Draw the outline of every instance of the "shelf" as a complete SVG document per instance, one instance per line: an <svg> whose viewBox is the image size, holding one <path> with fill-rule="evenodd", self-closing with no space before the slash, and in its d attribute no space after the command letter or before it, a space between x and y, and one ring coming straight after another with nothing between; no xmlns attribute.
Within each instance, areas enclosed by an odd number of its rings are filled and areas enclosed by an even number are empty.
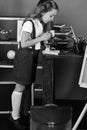
<svg viewBox="0 0 87 130"><path fill-rule="evenodd" d="M0 84L15 84L15 83L12 77L12 74L14 66L12 65L11 65L3 64L5 65L1 64L0 67L0 74L1 72L0 79ZM42 80L42 77L40 76L39 78L39 74L40 75L42 75L42 71L41 70L44 68L41 66L37 66L37 69L40 70L40 71L37 71L37 75L36 78L37 76L35 83L39 82L43 82L40 80L41 81L37 81L41 78ZM36 90L39 91L43 91L41 90ZM4 63L5 63L5 62L4 61Z"/></svg>
<svg viewBox="0 0 87 130"><path fill-rule="evenodd" d="M14 65L8 64L3 64L2 62L2 65L0 61L0 68L14 68ZM37 66L37 69L43 69L43 66Z"/></svg>
<svg viewBox="0 0 87 130"><path fill-rule="evenodd" d="M17 44L18 46L18 42L16 41L0 41L0 44Z"/></svg>
<svg viewBox="0 0 87 130"><path fill-rule="evenodd" d="M0 65L0 68L14 68L14 66L12 65ZM43 67L41 66L37 66L37 69L43 69Z"/></svg>
<svg viewBox="0 0 87 130"><path fill-rule="evenodd" d="M13 81L0 81L0 84L15 84L15 82Z"/></svg>
<svg viewBox="0 0 87 130"><path fill-rule="evenodd" d="M3 114L10 114L12 112L8 111L0 111L0 115Z"/></svg>
<svg viewBox="0 0 87 130"><path fill-rule="evenodd" d="M9 68L0 68L0 84L8 84L12 83L10 84L14 83L13 80L14 82L13 78L12 74L13 76L12 72L13 74L13 69Z"/></svg>
<svg viewBox="0 0 87 130"><path fill-rule="evenodd" d="M12 65L0 65L0 68L14 68L14 66Z"/></svg>
<svg viewBox="0 0 87 130"><path fill-rule="evenodd" d="M33 90L37 91L35 92L43 92L43 89L37 88Z"/></svg>
<svg viewBox="0 0 87 130"><path fill-rule="evenodd" d="M0 17L0 20L24 20L24 18L18 17Z"/></svg>
<svg viewBox="0 0 87 130"><path fill-rule="evenodd" d="M13 67L13 62L11 61L0 61L0 68L13 68L14 66Z"/></svg>
<svg viewBox="0 0 87 130"><path fill-rule="evenodd" d="M37 69L43 69L43 66L37 66Z"/></svg>

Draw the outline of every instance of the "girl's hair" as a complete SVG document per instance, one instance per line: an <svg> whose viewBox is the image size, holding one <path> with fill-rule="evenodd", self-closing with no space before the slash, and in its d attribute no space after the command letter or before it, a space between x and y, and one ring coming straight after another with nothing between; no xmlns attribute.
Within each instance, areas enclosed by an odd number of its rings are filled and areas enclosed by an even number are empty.
<svg viewBox="0 0 87 130"><path fill-rule="evenodd" d="M59 11L59 8L57 4L54 0L48 0L44 2L39 2L34 10L30 12L28 16L25 18L24 22L30 19L30 18L34 18L32 19L37 18L41 20L42 14L43 13L45 13L52 10L53 9L55 9Z"/></svg>

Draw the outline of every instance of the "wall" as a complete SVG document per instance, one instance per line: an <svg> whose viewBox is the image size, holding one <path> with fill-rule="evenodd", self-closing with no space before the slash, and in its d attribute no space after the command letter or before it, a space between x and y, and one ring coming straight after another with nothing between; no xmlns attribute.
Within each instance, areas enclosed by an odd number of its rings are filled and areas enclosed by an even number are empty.
<svg viewBox="0 0 87 130"><path fill-rule="evenodd" d="M54 0L59 4L60 10L60 11L57 16L59 16L55 18L55 22L58 23L66 23L64 24L72 26L76 34L76 36L81 36L81 35L85 37L87 34L87 28L86 30L87 22L87 0Z"/></svg>
<svg viewBox="0 0 87 130"><path fill-rule="evenodd" d="M65 23L66 25L73 26L73 28L76 34L76 36L81 36L81 34L84 38L86 35L87 31L86 27L87 23L87 9L86 4L87 6L87 0L54 0L58 3L60 10L59 14L58 12L56 19L55 17L55 23L60 24L62 23L63 24ZM30 12L39 0L0 0L0 16L21 16L19 17L25 16Z"/></svg>

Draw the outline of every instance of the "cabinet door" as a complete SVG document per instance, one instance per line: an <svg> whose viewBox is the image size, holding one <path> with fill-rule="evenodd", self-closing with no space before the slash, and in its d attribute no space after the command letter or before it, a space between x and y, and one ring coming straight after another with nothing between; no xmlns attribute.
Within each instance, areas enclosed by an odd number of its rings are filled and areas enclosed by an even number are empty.
<svg viewBox="0 0 87 130"><path fill-rule="evenodd" d="M11 109L11 94L14 88L14 84L0 84L0 111L10 111Z"/></svg>
<svg viewBox="0 0 87 130"><path fill-rule="evenodd" d="M78 100L76 99L81 100L87 100L87 91L86 89L82 89L79 85L78 83L80 75L81 68L82 66L83 56L79 56L74 55L70 56L65 56L59 57L56 59L55 60L55 67L54 71L55 75L54 74L55 78L54 80L55 86L55 99L69 99Z"/></svg>

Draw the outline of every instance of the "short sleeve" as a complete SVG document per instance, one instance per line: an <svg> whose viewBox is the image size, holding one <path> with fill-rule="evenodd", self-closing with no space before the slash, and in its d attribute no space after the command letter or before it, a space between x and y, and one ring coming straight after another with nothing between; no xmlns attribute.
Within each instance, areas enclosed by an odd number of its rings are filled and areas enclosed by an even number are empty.
<svg viewBox="0 0 87 130"><path fill-rule="evenodd" d="M27 21L23 24L22 31L26 31L27 32L32 33L32 22L31 21Z"/></svg>

